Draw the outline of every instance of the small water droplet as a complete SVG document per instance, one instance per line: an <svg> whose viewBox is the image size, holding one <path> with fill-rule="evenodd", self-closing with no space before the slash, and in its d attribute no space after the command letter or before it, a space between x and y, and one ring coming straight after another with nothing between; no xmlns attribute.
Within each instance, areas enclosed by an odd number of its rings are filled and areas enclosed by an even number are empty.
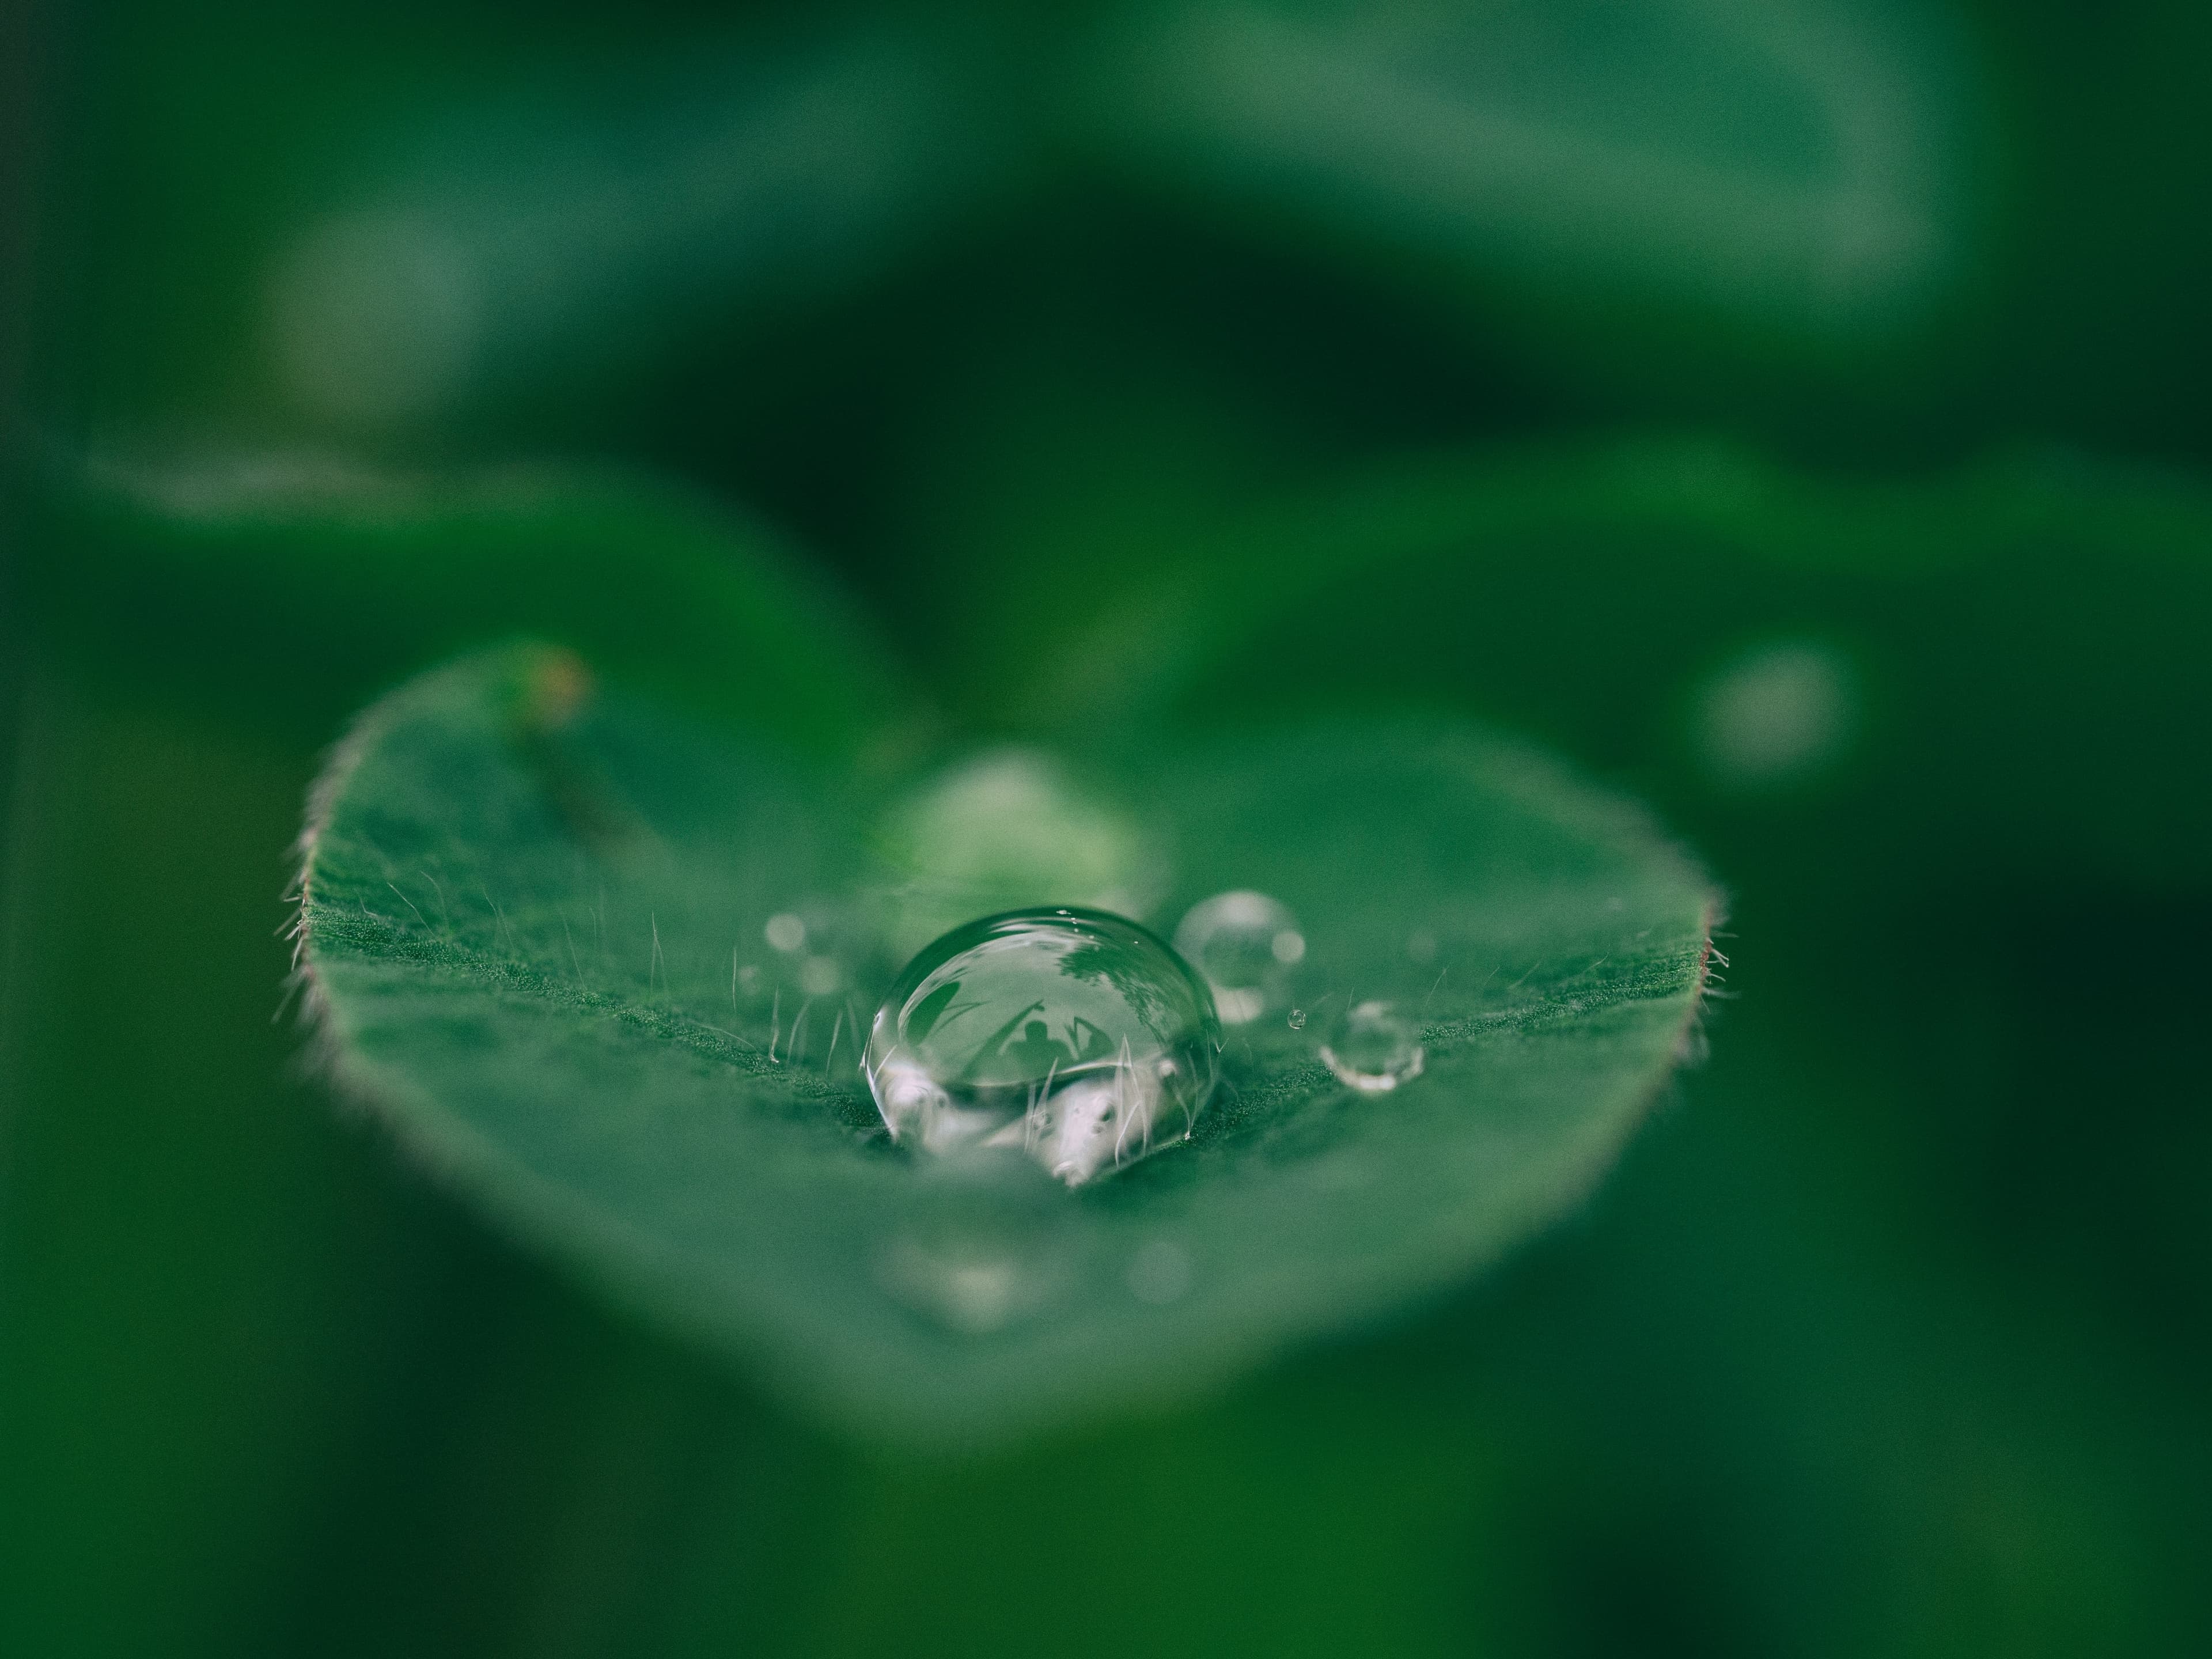
<svg viewBox="0 0 2212 1659"><path fill-rule="evenodd" d="M1306 1010L1293 1008L1288 1017L1288 1025L1290 1030L1299 1030L1304 1028L1308 1018Z"/></svg>
<svg viewBox="0 0 2212 1659"><path fill-rule="evenodd" d="M1244 1024L1286 1003L1290 969L1305 957L1306 941L1291 909L1267 894L1238 889L1214 895L1190 908L1176 929L1176 945L1207 980L1224 1024Z"/></svg>
<svg viewBox="0 0 2212 1659"><path fill-rule="evenodd" d="M767 942L777 951L787 954L798 951L804 947L807 935L806 923L798 914L787 912L772 916L764 926L763 935Z"/></svg>
<svg viewBox="0 0 2212 1659"><path fill-rule="evenodd" d="M1073 908L1011 912L958 927L923 949L908 966L872 1022L865 1064L878 1108L894 1139L940 1155L992 1148L1017 1148L1073 1188L1187 1135L1215 1087L1219 1027L1206 987L1170 947L1138 925L1108 913Z"/></svg>
<svg viewBox="0 0 2212 1659"><path fill-rule="evenodd" d="M1413 1023L1385 1001L1369 1000L1352 1005L1335 1024L1327 1042L1319 1048L1319 1057L1341 1083L1363 1093L1381 1093L1394 1090L1422 1073L1426 1054Z"/></svg>

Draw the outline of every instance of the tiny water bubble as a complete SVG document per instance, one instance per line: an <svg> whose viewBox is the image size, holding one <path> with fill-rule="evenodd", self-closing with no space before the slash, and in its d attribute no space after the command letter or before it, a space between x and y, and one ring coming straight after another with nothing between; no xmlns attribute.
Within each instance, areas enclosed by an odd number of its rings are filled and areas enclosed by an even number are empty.
<svg viewBox="0 0 2212 1659"><path fill-rule="evenodd" d="M1293 913L1279 901L1258 890L1239 890L1220 893L1200 902L1186 914L1176 930L1175 945L1206 978L1224 1024L1243 1024L1285 1003L1291 970L1306 954L1306 941Z"/></svg>
<svg viewBox="0 0 2212 1659"><path fill-rule="evenodd" d="M1016 1149L1073 1188L1188 1135L1213 1091L1218 1075L1219 1027L1206 986L1170 947L1137 924L1106 912L1057 907L1005 913L960 927L927 946L910 962L872 1022L864 1065L878 1110L895 1139L939 1156Z"/></svg>
<svg viewBox="0 0 2212 1659"><path fill-rule="evenodd" d="M1328 1040L1319 1047L1319 1057L1340 1082L1361 1093L1374 1094L1393 1091L1419 1076L1425 1065L1425 1051L1415 1024L1388 1001L1372 1000L1353 1003L1334 1024Z"/></svg>

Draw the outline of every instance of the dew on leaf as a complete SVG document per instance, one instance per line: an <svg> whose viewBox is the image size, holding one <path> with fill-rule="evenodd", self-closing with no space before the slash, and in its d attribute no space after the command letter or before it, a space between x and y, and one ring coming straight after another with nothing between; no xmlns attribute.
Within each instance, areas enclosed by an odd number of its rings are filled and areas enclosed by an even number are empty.
<svg viewBox="0 0 2212 1659"><path fill-rule="evenodd" d="M946 975L1012 1018L1001 1048L1026 1054L1033 1020L1053 1050L1040 1077L990 1071L951 999L914 1030L934 954L890 1011L916 1063L897 1076L874 1066L879 1104L909 1079L901 1142L855 1133L870 1016L909 956L896 927L910 881L934 902L969 892L945 860L893 861L875 835L909 796L875 811L839 771L816 776L612 684L564 736L563 763L621 791L627 831L611 841L565 812L567 780L514 738L516 688L544 659L528 647L461 661L402 688L368 713L318 793L300 887L304 948L336 1077L494 1217L623 1297L787 1389L794 1407L915 1444L981 1445L1220 1386L1249 1366L1488 1263L1589 1188L1673 1064L1705 988L1712 896L1698 872L1582 785L1456 727L1364 723L1229 735L1079 773L1087 799L1127 805L1147 890L1198 897L1257 888L1294 908L1308 945L1293 998L1223 1048L1204 980L1127 921L1042 915L1057 933L1088 919L1119 944L1094 956L1123 975L1084 977L1074 944L1031 959L1020 990L1022 957ZM1382 1102L1342 1081L1314 1053L1357 997L1395 998L1429 1044L1419 1079ZM1056 1095L1077 1013L1108 1033L1107 1086L1068 1105L1119 1108L1109 1079L1121 1056L1189 1057L1191 1078L1131 1077L1152 1121L1102 1136L1103 1111L1030 1114L1031 1095ZM1071 1192L1060 1182L1170 1141L1196 1115L1198 1146ZM981 1115L957 1157L921 1151L929 1111ZM772 947L764 924L787 914L806 927L796 953ZM1236 1120L1204 1099L1215 1066L1239 1090ZM817 957L838 965L842 988L813 994L805 968ZM1414 927L1437 933L1434 963L1407 960ZM960 910L948 926L1032 902L1020 896ZM1072 905L1083 888L1054 883L1034 902Z"/></svg>
<svg viewBox="0 0 2212 1659"><path fill-rule="evenodd" d="M1335 1024L1328 1039L1319 1048L1320 1059L1342 1084L1363 1094L1389 1092L1420 1075L1427 1058L1415 1024L1386 1001L1369 1000L1352 1004Z"/></svg>
<svg viewBox="0 0 2212 1659"><path fill-rule="evenodd" d="M1218 1076L1218 1024L1206 987L1170 947L1136 924L1105 912L1054 908L1008 913L966 924L925 947L904 969L872 1023L864 1064L877 1106L894 1139L937 1156L1016 1148L1073 1188L1187 1136L1211 1096Z"/></svg>
<svg viewBox="0 0 2212 1659"><path fill-rule="evenodd" d="M1175 945L1208 981L1221 1020L1227 1024L1244 1024L1286 1003L1290 970L1306 955L1306 941L1293 913L1279 901L1258 890L1239 890L1220 893L1200 902L1186 914L1176 930Z"/></svg>

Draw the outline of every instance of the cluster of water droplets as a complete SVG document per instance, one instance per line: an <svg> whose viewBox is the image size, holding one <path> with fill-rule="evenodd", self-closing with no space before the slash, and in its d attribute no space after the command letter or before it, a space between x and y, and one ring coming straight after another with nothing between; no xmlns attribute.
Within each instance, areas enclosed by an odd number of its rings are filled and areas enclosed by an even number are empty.
<svg viewBox="0 0 2212 1659"><path fill-rule="evenodd" d="M1053 1196L1052 1182L1081 1188L1193 1134L1218 1087L1227 1038L1262 1065L1299 1054L1322 1061L1353 1095L1378 1095L1419 1073L1423 1051L1412 1025L1401 1043L1376 1040L1395 1016L1379 1002L1352 1004L1329 992L1297 916L1279 897L1246 887L1212 894L1182 913L1170 944L1121 912L1149 910L1165 883L1160 852L1128 817L1045 755L1012 749L986 754L925 782L878 823L874 847L890 882L871 909L878 944L913 953L866 1029L860 1065L878 1114L894 1141L918 1156L917 1182L875 1263L883 1290L955 1335L975 1338L1029 1318L1065 1293L1069 1280L1112 1273L1136 1302L1163 1306L1181 1300L1203 1275L1203 1264L1181 1240L1149 1237L1119 1263L1091 1259L1077 1212ZM783 984L839 999L862 975L810 985L805 975L817 948L814 919L797 909L766 925ZM1063 895L1066 902L1012 909L1026 894Z"/></svg>
<svg viewBox="0 0 2212 1659"><path fill-rule="evenodd" d="M1310 1013L1294 999L1297 971L1307 957L1307 942L1295 914L1278 899L1254 890L1234 890L1206 899L1188 911L1176 931L1176 944L1207 979L1224 1024L1243 1025L1279 1012L1291 1030L1305 1031ZM1317 1048L1317 1055L1342 1085L1364 1095L1388 1092L1420 1074L1426 1060L1417 1024L1389 1001L1363 999L1342 1006ZM1415 961L1432 960L1437 948L1433 936L1416 933L1407 950Z"/></svg>
<svg viewBox="0 0 2212 1659"><path fill-rule="evenodd" d="M900 975L869 1029L861 1066L880 1117L895 1141L924 1156L915 1206L878 1256L878 1278L885 1291L955 1335L975 1339L1028 1319L1052 1303L1079 1268L1067 1231L1073 1213L1043 1201L1047 1182L1005 1179L1010 1170L1032 1164L1070 1188L1082 1187L1190 1135L1218 1087L1226 1028L1260 1035L1263 1018L1277 1020L1273 1040L1316 1057L1355 1096L1383 1095L1420 1075L1425 1057L1417 1025L1390 1003L1352 1000L1305 1033L1309 1012L1296 1001L1307 939L1290 908L1267 894L1239 889L1207 897L1184 915L1172 946L1139 924L1108 911L1066 906L1013 910L959 926L921 948ZM1183 1244L1158 1237L1140 1243L1120 1270L1127 1293L1146 1304L1168 1305L1188 1293L1198 1267ZM803 941L786 928L794 955Z"/></svg>
<svg viewBox="0 0 2212 1659"><path fill-rule="evenodd" d="M911 960L872 1022L862 1065L876 1107L895 1140L939 1157L994 1150L1018 1151L1068 1186L1080 1186L1189 1134L1217 1087L1223 1026L1243 1026L1275 1013L1290 1030L1304 1030L1308 1011L1293 1005L1294 975L1308 949L1296 915L1277 898L1248 889L1209 896L1183 915L1173 948L1138 924L1107 912L1065 906L1013 911L970 922L935 939ZM1417 1024L1390 1002L1368 999L1344 1004L1313 1052L1344 1086L1364 1095L1387 1093L1420 1075L1426 1059Z"/></svg>

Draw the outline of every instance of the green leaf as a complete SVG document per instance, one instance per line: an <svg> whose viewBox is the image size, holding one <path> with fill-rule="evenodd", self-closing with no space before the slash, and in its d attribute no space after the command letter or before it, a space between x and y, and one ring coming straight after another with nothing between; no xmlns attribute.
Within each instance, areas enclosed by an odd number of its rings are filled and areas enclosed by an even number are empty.
<svg viewBox="0 0 2212 1659"><path fill-rule="evenodd" d="M678 485L612 469L518 465L455 475L386 471L309 457L270 454L185 462L114 455L25 469L16 479L28 556L9 576L13 599L37 632L75 651L157 679L167 696L181 684L207 690L258 725L292 725L319 742L336 720L398 679L464 650L520 636L558 642L719 720L765 727L807 749L851 750L876 735L874 713L886 699L884 659L836 596L758 523Z"/></svg>
<svg viewBox="0 0 2212 1659"><path fill-rule="evenodd" d="M1304 1030L1279 1014L1231 1030L1222 1092L1190 1141L1072 1193L1036 1173L918 1163L883 1135L856 1066L860 1030L898 964L883 934L908 921L929 849L878 829L989 811L990 790L933 786L878 802L762 746L707 736L550 649L517 648L425 676L369 710L322 781L305 845L302 959L336 1079L376 1108L410 1147L511 1225L756 1369L818 1413L898 1438L969 1443L1204 1388L1295 1341L1370 1319L1487 1264L1589 1189L1692 1036L1715 904L1703 878L1629 810L1525 753L1453 726L1385 720L1234 732L1167 750L1071 757L1066 773L1141 829L1154 873L1146 918L1162 928L1211 893L1255 886L1291 905L1305 933ZM1419 1024L1426 1069L1392 1094L1353 1094L1315 1055L1331 1006L1392 998ZM990 898L1047 902L1080 896L1022 887L1052 878L1030 863Z"/></svg>
<svg viewBox="0 0 2212 1659"><path fill-rule="evenodd" d="M431 48L331 15L203 15L190 29L149 23L92 75L113 102L90 173L56 206L55 234L41 240L42 337L67 363L56 386L99 384L101 424L246 440L274 431L440 454L513 453L523 432L566 448L629 447L642 394L697 374L699 353L760 345L932 246L1030 163L995 87L999 57L931 19L887 20L833 6L803 19L637 18L528 44L464 30ZM757 396L757 350L735 374L706 374L699 407L722 414Z"/></svg>
<svg viewBox="0 0 2212 1659"><path fill-rule="evenodd" d="M1629 440L1504 445L1389 461L1124 538L1120 557L1099 556L1084 499L1000 550L969 590L942 597L941 659L972 675L954 694L987 721L1043 729L1390 700L1502 721L1637 783L1748 887L1751 861L1773 860L1788 890L1849 892L1851 904L1918 902L1900 872L1940 885L2065 865L2190 884L2212 876L2212 771L2174 762L2172 712L2212 698L2202 620L2212 605L2212 494L2186 475L2026 452L1910 481L1842 480L1780 466L1723 443L1654 434ZM1782 727L1762 744L1741 717L1763 702ZM1799 746L1775 751L1797 704ZM1021 625L1037 615L1071 619L1052 633Z"/></svg>
<svg viewBox="0 0 2212 1659"><path fill-rule="evenodd" d="M1691 300L1738 322L1759 321L1807 337L1868 337L1893 331L1962 259L1970 228L1961 206L1972 160L1954 106L1972 68L1941 21L1887 15L1824 0L1780 7L1690 0L1660 7L1148 7L1086 55L1091 82L1072 104L1091 117L1105 143L1160 183L1261 220L1277 216L1386 265L1407 267L1459 306L1474 295L1540 311L1567 293Z"/></svg>

